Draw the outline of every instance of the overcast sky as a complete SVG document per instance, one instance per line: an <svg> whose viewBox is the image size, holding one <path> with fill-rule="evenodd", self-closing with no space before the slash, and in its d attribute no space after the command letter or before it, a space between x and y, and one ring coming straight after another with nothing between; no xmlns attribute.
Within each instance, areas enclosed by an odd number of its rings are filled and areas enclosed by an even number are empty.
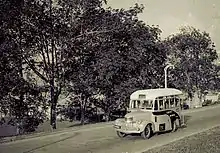
<svg viewBox="0 0 220 153"><path fill-rule="evenodd" d="M220 35L218 36L220 32L220 0L108 0L108 6L111 6L113 8L128 8L136 3L143 4L145 7L144 12L138 17L146 23L150 25L159 25L160 29L164 32L162 34L162 38L167 36L178 31L179 27L185 25L190 25L195 27L203 31L207 31L211 35L212 39L216 45L216 48L219 54L220 52Z"/></svg>

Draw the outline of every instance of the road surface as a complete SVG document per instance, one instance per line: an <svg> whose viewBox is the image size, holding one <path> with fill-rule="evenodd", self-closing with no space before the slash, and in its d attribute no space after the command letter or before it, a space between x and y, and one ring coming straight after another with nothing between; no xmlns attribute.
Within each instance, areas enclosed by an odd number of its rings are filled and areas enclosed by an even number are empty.
<svg viewBox="0 0 220 153"><path fill-rule="evenodd" d="M161 146L174 141L174 142L187 136L207 130L220 124L220 105L216 105L216 106L193 110L187 110L186 112L187 128L181 129L174 133L168 133L155 136L148 140L144 140L140 137L127 137L123 139L119 139L111 125L103 125L100 127L91 127L87 129L85 128L57 133L58 134L51 135L28 139L13 142L2 144L0 144L0 153L64 153L127 153L138 153L145 152L156 147L161 147Z"/></svg>

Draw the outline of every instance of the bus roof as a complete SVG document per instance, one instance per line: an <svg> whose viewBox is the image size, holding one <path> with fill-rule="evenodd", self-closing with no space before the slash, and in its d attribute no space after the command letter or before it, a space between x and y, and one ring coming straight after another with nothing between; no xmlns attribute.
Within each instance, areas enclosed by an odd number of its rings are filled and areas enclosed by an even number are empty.
<svg viewBox="0 0 220 153"><path fill-rule="evenodd" d="M159 89L154 89L138 90L136 91L131 94L130 97L131 100L135 100L140 99L139 96L140 95L145 95L145 96L141 98L143 99L148 99L148 100L152 99L152 100L158 97L166 96L177 95L181 95L183 94L182 91L178 90L179 89L169 88L157 88Z"/></svg>

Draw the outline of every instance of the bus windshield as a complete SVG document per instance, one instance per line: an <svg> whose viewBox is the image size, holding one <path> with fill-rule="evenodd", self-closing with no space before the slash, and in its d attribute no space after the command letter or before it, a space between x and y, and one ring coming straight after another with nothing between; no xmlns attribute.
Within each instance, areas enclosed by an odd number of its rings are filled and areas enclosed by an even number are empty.
<svg viewBox="0 0 220 153"><path fill-rule="evenodd" d="M144 100L142 104L142 107L140 108L145 109L152 109L153 107L153 101L151 100Z"/></svg>
<svg viewBox="0 0 220 153"><path fill-rule="evenodd" d="M153 107L153 101L151 100L142 100L144 101L136 100L132 100L131 103L130 107L133 109L135 108L138 109L146 109L151 110Z"/></svg>

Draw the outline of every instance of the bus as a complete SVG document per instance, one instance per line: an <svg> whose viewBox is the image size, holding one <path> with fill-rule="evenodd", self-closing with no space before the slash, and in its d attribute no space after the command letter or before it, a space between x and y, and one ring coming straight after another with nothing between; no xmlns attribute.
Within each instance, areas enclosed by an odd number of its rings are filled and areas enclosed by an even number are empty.
<svg viewBox="0 0 220 153"><path fill-rule="evenodd" d="M181 112L181 106L182 98L181 98L183 94L180 90L172 88L157 88L159 89L154 89L138 90L130 95L130 101L128 111L124 118L120 118L115 120L114 125L115 131L116 129L117 134L120 138L124 137L128 135L136 134L140 134L144 139L148 139L155 133L165 132L168 131L173 132L177 130L181 126L183 118Z"/></svg>

